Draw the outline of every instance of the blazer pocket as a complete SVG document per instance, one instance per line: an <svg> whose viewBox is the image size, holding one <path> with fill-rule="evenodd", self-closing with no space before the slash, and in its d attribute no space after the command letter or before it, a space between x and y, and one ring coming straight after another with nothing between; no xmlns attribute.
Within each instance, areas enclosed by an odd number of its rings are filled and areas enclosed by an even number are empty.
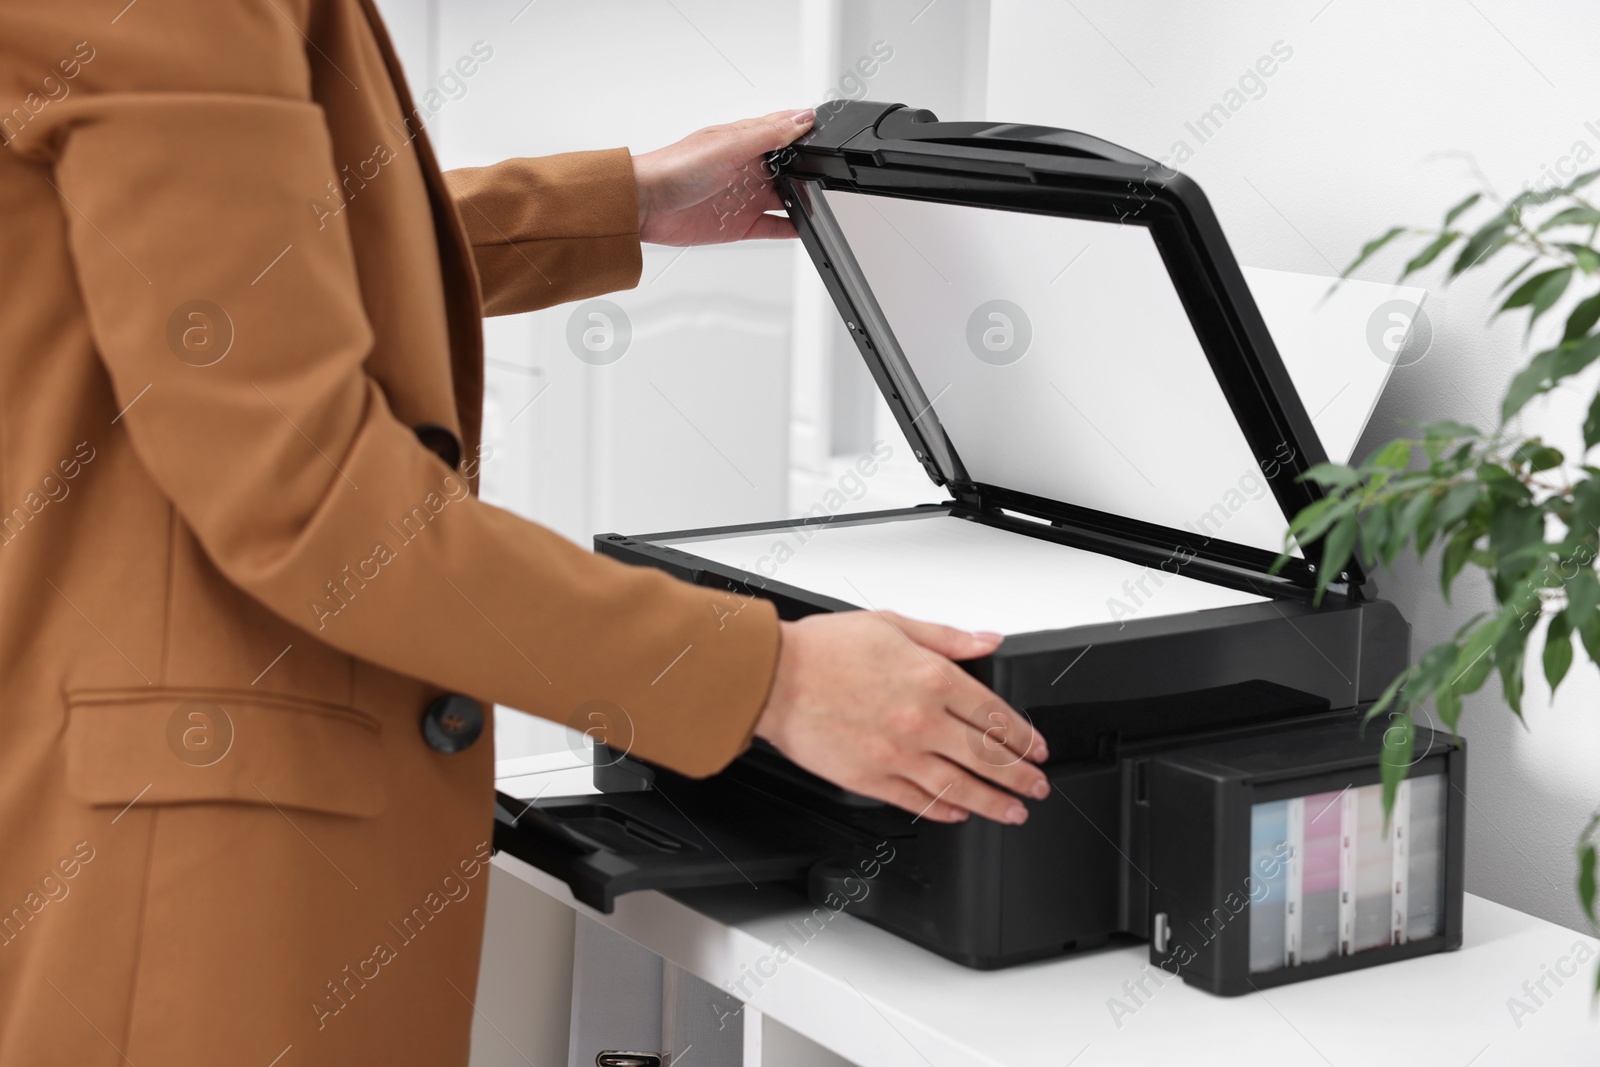
<svg viewBox="0 0 1600 1067"><path fill-rule="evenodd" d="M373 717L348 707L279 694L220 689L153 687L130 689L91 689L67 693L68 719L65 740L68 790L78 799L95 806L206 803L269 805L347 816L374 816L386 807L379 724Z"/></svg>

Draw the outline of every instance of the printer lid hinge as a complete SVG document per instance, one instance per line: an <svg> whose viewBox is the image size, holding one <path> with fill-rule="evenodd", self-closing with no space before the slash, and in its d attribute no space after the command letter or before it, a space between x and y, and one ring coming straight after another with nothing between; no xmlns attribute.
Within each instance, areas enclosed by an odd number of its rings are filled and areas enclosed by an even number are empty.
<svg viewBox="0 0 1600 1067"><path fill-rule="evenodd" d="M955 502L963 508L978 512L989 510L995 510L996 506L987 502L979 486L971 483L950 482L949 489Z"/></svg>

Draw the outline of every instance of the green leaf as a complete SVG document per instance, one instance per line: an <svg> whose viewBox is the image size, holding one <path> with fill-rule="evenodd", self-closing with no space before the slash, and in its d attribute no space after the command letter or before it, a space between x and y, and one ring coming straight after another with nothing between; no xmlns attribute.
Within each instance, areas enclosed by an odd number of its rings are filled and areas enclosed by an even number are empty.
<svg viewBox="0 0 1600 1067"><path fill-rule="evenodd" d="M1545 514L1539 507L1525 506L1499 509L1491 518L1489 529L1489 551L1499 576L1508 579L1516 579L1532 571L1539 561L1547 557L1549 550L1543 539L1545 524Z"/></svg>
<svg viewBox="0 0 1600 1067"><path fill-rule="evenodd" d="M1565 209L1548 219L1539 226L1537 232L1542 233L1561 226L1574 226L1578 225L1589 226L1600 224L1600 210L1583 205Z"/></svg>
<svg viewBox="0 0 1600 1067"><path fill-rule="evenodd" d="M1427 423L1423 428L1423 447L1424 453L1430 464L1436 466L1441 462L1445 452L1464 438L1466 442L1462 447L1470 454L1472 442L1483 435L1476 428L1449 420Z"/></svg>
<svg viewBox="0 0 1600 1067"><path fill-rule="evenodd" d="M1430 422L1423 426L1424 436L1430 438L1465 438L1481 436L1481 432L1476 427L1448 419L1443 419Z"/></svg>
<svg viewBox="0 0 1600 1067"><path fill-rule="evenodd" d="M1574 257L1574 267L1586 274L1594 274L1600 267L1600 252L1586 245L1573 242L1561 242L1556 245Z"/></svg>
<svg viewBox="0 0 1600 1067"><path fill-rule="evenodd" d="M1460 665L1460 670L1449 686L1452 693L1460 694L1476 692L1482 687L1493 667L1493 661L1489 653L1493 640L1480 642L1475 642L1465 647L1461 656L1465 662ZM1467 655L1475 649L1475 654Z"/></svg>
<svg viewBox="0 0 1600 1067"><path fill-rule="evenodd" d="M1560 354L1558 349L1549 349L1533 357L1527 366L1514 377L1503 399L1501 415L1503 422L1511 419L1535 396L1547 391L1553 387L1553 373Z"/></svg>
<svg viewBox="0 0 1600 1067"><path fill-rule="evenodd" d="M1597 925L1595 905L1596 897L1597 858L1594 837L1597 828L1600 828L1600 813L1595 813L1579 837L1579 863L1578 892L1580 901L1592 926Z"/></svg>
<svg viewBox="0 0 1600 1067"><path fill-rule="evenodd" d="M1447 231L1440 234L1414 257L1406 263L1400 277L1400 281L1431 264L1445 250L1464 236L1459 231Z"/></svg>
<svg viewBox="0 0 1600 1067"><path fill-rule="evenodd" d="M1595 844L1585 841L1579 848L1578 894L1582 905L1592 925L1597 923L1595 908L1597 852Z"/></svg>
<svg viewBox="0 0 1600 1067"><path fill-rule="evenodd" d="M1536 321L1556 303L1565 291L1574 273L1574 269L1569 267L1557 271L1537 292L1531 305L1531 313L1527 328L1530 333Z"/></svg>
<svg viewBox="0 0 1600 1067"><path fill-rule="evenodd" d="M1564 461L1564 456L1559 450L1542 445L1531 450L1528 456L1528 468L1531 473L1559 467Z"/></svg>
<svg viewBox="0 0 1600 1067"><path fill-rule="evenodd" d="M1411 763L1415 737L1415 724L1410 714L1404 710L1394 716L1390 725L1384 732L1382 741L1381 766L1383 789L1383 805L1386 829L1399 783L1405 778Z"/></svg>
<svg viewBox="0 0 1600 1067"><path fill-rule="evenodd" d="M1325 489L1345 489L1357 485L1361 480L1360 475L1352 468L1346 465L1330 463L1321 463L1313 466L1300 475L1298 480L1317 483Z"/></svg>
<svg viewBox="0 0 1600 1067"><path fill-rule="evenodd" d="M1363 263L1397 237L1406 232L1406 228L1397 226L1390 229L1382 235L1365 244L1356 258L1346 267L1340 276L1346 278Z"/></svg>
<svg viewBox="0 0 1600 1067"><path fill-rule="evenodd" d="M1311 542L1322 536L1331 525L1346 513L1353 513L1358 505L1354 498L1338 497L1327 497L1308 506L1298 513L1291 524L1290 535L1302 544Z"/></svg>
<svg viewBox="0 0 1600 1067"><path fill-rule="evenodd" d="M1443 228L1447 229L1463 214L1481 200L1482 192L1474 192L1452 207L1446 214L1443 221Z"/></svg>
<svg viewBox="0 0 1600 1067"><path fill-rule="evenodd" d="M1395 517L1398 499L1385 499L1373 505L1363 513L1360 528L1361 541L1373 552L1381 553L1383 546L1387 544Z"/></svg>
<svg viewBox="0 0 1600 1067"><path fill-rule="evenodd" d="M1596 293L1578 303L1568 317L1563 337L1563 341L1573 341L1585 335L1600 318L1600 293Z"/></svg>
<svg viewBox="0 0 1600 1067"><path fill-rule="evenodd" d="M1450 269L1449 276L1454 278L1466 270L1485 262L1512 239L1507 229L1514 224L1514 208L1508 207L1486 223L1468 239Z"/></svg>
<svg viewBox="0 0 1600 1067"><path fill-rule="evenodd" d="M1531 267L1542 260L1543 255L1534 255L1527 260L1500 283L1495 290L1496 294L1508 288Z"/></svg>
<svg viewBox="0 0 1600 1067"><path fill-rule="evenodd" d="M1353 512L1341 518L1332 528L1323 540L1321 557L1318 574L1317 601L1330 582L1337 580L1337 576L1348 564L1358 531L1358 524L1356 516Z"/></svg>
<svg viewBox="0 0 1600 1067"><path fill-rule="evenodd" d="M1552 379L1558 382L1575 374L1579 373L1600 357L1600 335L1592 335L1573 341L1560 343L1556 349L1558 355L1552 370Z"/></svg>
<svg viewBox="0 0 1600 1067"><path fill-rule="evenodd" d="M1380 697L1364 715L1361 724L1363 732L1366 724L1383 712L1393 703L1403 687L1411 680L1415 673L1415 668L1411 667L1403 671L1394 679L1388 685Z"/></svg>
<svg viewBox="0 0 1600 1067"><path fill-rule="evenodd" d="M1447 532L1457 523L1464 519L1479 497L1479 485L1474 482L1461 482L1450 487L1435 509L1433 519L1441 533Z"/></svg>
<svg viewBox="0 0 1600 1067"><path fill-rule="evenodd" d="M1600 441L1600 392L1597 393L1589 409L1583 425L1583 438L1586 449L1595 447Z"/></svg>
<svg viewBox="0 0 1600 1067"><path fill-rule="evenodd" d="M1529 189L1515 197L1508 206L1509 210L1518 214L1523 207L1543 205L1564 195L1568 191L1563 187L1554 187L1540 190Z"/></svg>
<svg viewBox="0 0 1600 1067"><path fill-rule="evenodd" d="M1562 187L1562 191L1570 194L1583 188L1600 176L1600 168L1579 174Z"/></svg>
<svg viewBox="0 0 1600 1067"><path fill-rule="evenodd" d="M1446 602L1450 602L1450 592L1453 581L1464 565L1477 539L1477 531L1469 525L1457 531L1446 545L1441 562L1441 591Z"/></svg>
<svg viewBox="0 0 1600 1067"><path fill-rule="evenodd" d="M1595 614L1600 607L1600 581L1592 569L1585 568L1580 570L1566 582L1566 592L1568 603L1566 611L1575 630L1580 630L1584 620Z"/></svg>
<svg viewBox="0 0 1600 1067"><path fill-rule="evenodd" d="M1600 526L1600 477L1592 473L1592 468L1584 467L1588 476L1577 483L1572 489L1573 523L1584 529L1594 529Z"/></svg>
<svg viewBox="0 0 1600 1067"><path fill-rule="evenodd" d="M1545 675L1550 687L1552 696L1567 673L1573 661L1572 630L1565 612L1552 616L1547 628L1543 656L1543 664Z"/></svg>
<svg viewBox="0 0 1600 1067"><path fill-rule="evenodd" d="M1481 482L1495 498L1516 502L1525 502L1531 500L1533 494L1513 473L1497 463L1483 462L1478 468L1477 473Z"/></svg>
<svg viewBox="0 0 1600 1067"><path fill-rule="evenodd" d="M1600 665L1600 611L1586 616L1578 625L1578 632L1585 650L1592 662Z"/></svg>
<svg viewBox="0 0 1600 1067"><path fill-rule="evenodd" d="M1438 505L1444 497L1436 496L1432 502L1434 506L1430 507L1419 523L1412 540L1418 557L1420 560L1426 553L1441 530L1437 519Z"/></svg>
<svg viewBox="0 0 1600 1067"><path fill-rule="evenodd" d="M1571 267L1558 267L1538 273L1528 278L1510 294L1502 304L1498 311L1502 312L1529 305L1533 302L1540 289L1558 275L1565 273L1570 277Z"/></svg>
<svg viewBox="0 0 1600 1067"><path fill-rule="evenodd" d="M1381 547L1385 564L1392 563L1409 538L1418 535L1419 528L1435 504L1436 498L1432 492L1420 492L1407 502L1392 524L1387 541Z"/></svg>
<svg viewBox="0 0 1600 1067"><path fill-rule="evenodd" d="M1462 699L1459 691L1447 685L1437 691L1435 695L1435 709L1441 722L1447 726L1454 734L1457 730L1462 710Z"/></svg>
<svg viewBox="0 0 1600 1067"><path fill-rule="evenodd" d="M1494 651L1495 665L1501 675L1503 694L1512 711L1522 718L1523 674L1523 664L1525 647L1530 627L1519 625L1508 625L1502 633Z"/></svg>
<svg viewBox="0 0 1600 1067"><path fill-rule="evenodd" d="M1377 450L1360 464L1363 470L1382 470L1399 471L1405 469L1409 461L1414 442L1406 439L1398 439L1389 442Z"/></svg>
<svg viewBox="0 0 1600 1067"><path fill-rule="evenodd" d="M1526 306L1532 308L1527 328L1530 332L1535 322L1558 301L1573 277L1574 268L1569 266L1556 268L1534 275L1522 283L1501 305L1500 312Z"/></svg>
<svg viewBox="0 0 1600 1067"><path fill-rule="evenodd" d="M1497 613L1494 617L1474 625L1469 623L1457 636L1460 646L1445 678L1446 686L1456 694L1475 692L1482 686L1493 666L1493 660L1490 653L1499 640L1509 622L1505 615Z"/></svg>
<svg viewBox="0 0 1600 1067"><path fill-rule="evenodd" d="M1452 679L1459 673L1456 666L1460 651L1454 642L1446 642L1428 650L1417 662L1410 688L1416 691L1410 695L1412 705L1418 703L1428 695L1449 686Z"/></svg>

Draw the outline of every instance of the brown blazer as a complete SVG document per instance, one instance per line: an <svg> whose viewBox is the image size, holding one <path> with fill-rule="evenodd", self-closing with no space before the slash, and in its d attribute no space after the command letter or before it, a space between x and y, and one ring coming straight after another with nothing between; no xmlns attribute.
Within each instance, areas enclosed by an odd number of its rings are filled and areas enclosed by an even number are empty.
<svg viewBox="0 0 1600 1067"><path fill-rule="evenodd" d="M0 488L0 1064L464 1064L471 1021L491 822L492 736L449 754L424 739L423 710L444 694L461 694L448 730L497 701L563 722L600 699L632 717L634 752L691 774L714 773L746 745L773 674L779 634L773 612L603 559L475 497L482 382L480 315L525 311L636 284L640 269L636 197L626 150L520 160L441 176L371 0L0 0Z"/></svg>

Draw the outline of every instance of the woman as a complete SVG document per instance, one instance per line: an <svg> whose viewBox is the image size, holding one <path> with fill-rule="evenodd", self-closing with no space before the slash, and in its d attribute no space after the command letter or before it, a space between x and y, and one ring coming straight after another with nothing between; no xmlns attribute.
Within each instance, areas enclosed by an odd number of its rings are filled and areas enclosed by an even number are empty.
<svg viewBox="0 0 1600 1067"><path fill-rule="evenodd" d="M811 771L934 820L1026 817L1017 798L1048 792L1031 762L983 761L977 709L996 698L947 660L988 654L999 638L860 612L783 624L764 600L727 610L725 596L600 558L475 497L482 383L480 316L524 311L636 284L642 239L681 244L788 235L769 190L731 214L727 193L812 123L807 111L706 129L658 152L586 152L440 175L377 15L367 0L5 0L0 7L0 345L0 676L7 681L0 776L0 1062L10 1064L465 1063L472 1014L492 809L492 745L484 709L499 701L563 722L596 699L627 709L635 754L692 775L715 773L759 734ZM1000 722L1013 750L1039 760L1044 749L1013 716Z"/></svg>

